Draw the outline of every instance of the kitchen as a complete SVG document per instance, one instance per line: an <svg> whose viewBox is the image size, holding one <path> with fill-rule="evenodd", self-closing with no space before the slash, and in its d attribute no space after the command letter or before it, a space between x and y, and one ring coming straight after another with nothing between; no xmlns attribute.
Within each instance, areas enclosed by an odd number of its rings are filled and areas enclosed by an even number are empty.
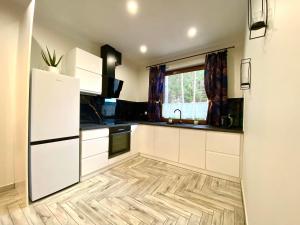
<svg viewBox="0 0 300 225"><path fill-rule="evenodd" d="M281 68L272 69L276 63L290 65L296 51L289 46L285 46L284 41L291 38L289 33L293 27L282 23L296 13L299 3L283 3L273 0L261 2L269 4L256 11L267 9L265 32L253 40L251 36L258 27L247 28L247 13L249 1L230 1L223 12L224 3L217 1L212 3L189 1L190 4L156 1L152 3L143 0L113 2L92 0L86 3L75 1L70 5L67 1L16 1L4 2L0 13L5 30L1 31L3 43L1 58L5 65L1 70L3 105L6 110L1 115L3 126L0 181L0 224L237 224L293 224L297 224L295 196L299 196L299 182L291 178L300 174L295 162L299 155L294 149L297 138L293 130L296 125L295 117L300 108L296 106L285 124L281 124L282 132L275 132L284 109L292 107L285 99L295 99L298 78L291 75L290 80L282 81ZM277 59L278 49L290 56ZM282 182L289 184L285 193L281 193ZM288 72L294 75L296 68L289 65ZM108 22L103 19L112 14L117 15ZM219 9L220 16L207 13ZM277 212L286 215L284 223ZM181 15L182 10L189 10L190 14ZM204 7L202 13L197 13L202 3ZM222 76L222 80L209 78L214 76ZM260 8L260 1L251 1ZM282 88L283 92L277 94L276 88ZM174 22L180 14L183 19ZM82 10L86 17L78 16ZM174 13L164 12L170 8ZM205 22L214 20L209 26ZM277 107L277 102L281 102L281 108Z"/></svg>

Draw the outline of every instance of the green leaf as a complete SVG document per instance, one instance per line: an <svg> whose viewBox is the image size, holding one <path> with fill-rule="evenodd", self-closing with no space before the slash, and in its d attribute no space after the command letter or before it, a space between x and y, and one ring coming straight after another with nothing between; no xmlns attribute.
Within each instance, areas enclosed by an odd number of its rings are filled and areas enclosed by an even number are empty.
<svg viewBox="0 0 300 225"><path fill-rule="evenodd" d="M50 66L50 64L43 50L41 50L41 54L43 59L48 66Z"/></svg>
<svg viewBox="0 0 300 225"><path fill-rule="evenodd" d="M57 63L56 62L55 67L57 67L58 66L60 62L63 57L64 56L61 56Z"/></svg>
<svg viewBox="0 0 300 225"><path fill-rule="evenodd" d="M55 65L56 62L56 56L55 49L53 55L53 61Z"/></svg>
<svg viewBox="0 0 300 225"><path fill-rule="evenodd" d="M46 46L47 51L50 63L51 66L54 66L55 64L53 61L53 60L49 51L48 47Z"/></svg>

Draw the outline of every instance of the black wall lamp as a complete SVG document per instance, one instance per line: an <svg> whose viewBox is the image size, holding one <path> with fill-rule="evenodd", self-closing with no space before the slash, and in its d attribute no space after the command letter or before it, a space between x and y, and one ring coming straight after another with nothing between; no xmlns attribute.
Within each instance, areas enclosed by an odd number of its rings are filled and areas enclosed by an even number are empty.
<svg viewBox="0 0 300 225"><path fill-rule="evenodd" d="M251 87L251 58L246 58L248 59L243 59L241 60L240 73L240 89L243 90L249 90Z"/></svg>
<svg viewBox="0 0 300 225"><path fill-rule="evenodd" d="M257 13L255 17L253 14L253 9L252 0L248 0L248 23L250 34L249 33L249 38L250 40L259 38L267 36L266 35L266 33L268 25L268 0L261 0L261 9L258 14ZM259 32L258 36L257 33L260 29L263 32Z"/></svg>

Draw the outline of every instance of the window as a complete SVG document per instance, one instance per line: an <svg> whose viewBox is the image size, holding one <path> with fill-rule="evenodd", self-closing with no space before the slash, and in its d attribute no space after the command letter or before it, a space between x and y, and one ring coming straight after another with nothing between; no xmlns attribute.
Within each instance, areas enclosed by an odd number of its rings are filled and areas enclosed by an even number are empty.
<svg viewBox="0 0 300 225"><path fill-rule="evenodd" d="M164 100L162 108L162 115L164 119L170 118L179 119L179 113L174 113L174 109L180 109L182 112L182 119L187 120L206 120L207 113L208 107L208 101L205 90L204 83L204 66L194 66L196 67L191 67L167 72L165 79Z"/></svg>

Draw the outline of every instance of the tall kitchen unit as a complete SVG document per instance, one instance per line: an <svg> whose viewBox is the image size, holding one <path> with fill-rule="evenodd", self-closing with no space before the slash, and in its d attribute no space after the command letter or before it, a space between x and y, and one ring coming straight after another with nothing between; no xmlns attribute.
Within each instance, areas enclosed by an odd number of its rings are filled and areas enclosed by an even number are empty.
<svg viewBox="0 0 300 225"><path fill-rule="evenodd" d="M79 182L80 167L79 162L80 155L79 146L79 122L80 100L80 93L79 80L72 77L58 74L51 72L33 69L31 75L30 102L30 129L29 134L30 138L29 155L29 193L31 201L35 201L65 188L71 185Z"/></svg>

